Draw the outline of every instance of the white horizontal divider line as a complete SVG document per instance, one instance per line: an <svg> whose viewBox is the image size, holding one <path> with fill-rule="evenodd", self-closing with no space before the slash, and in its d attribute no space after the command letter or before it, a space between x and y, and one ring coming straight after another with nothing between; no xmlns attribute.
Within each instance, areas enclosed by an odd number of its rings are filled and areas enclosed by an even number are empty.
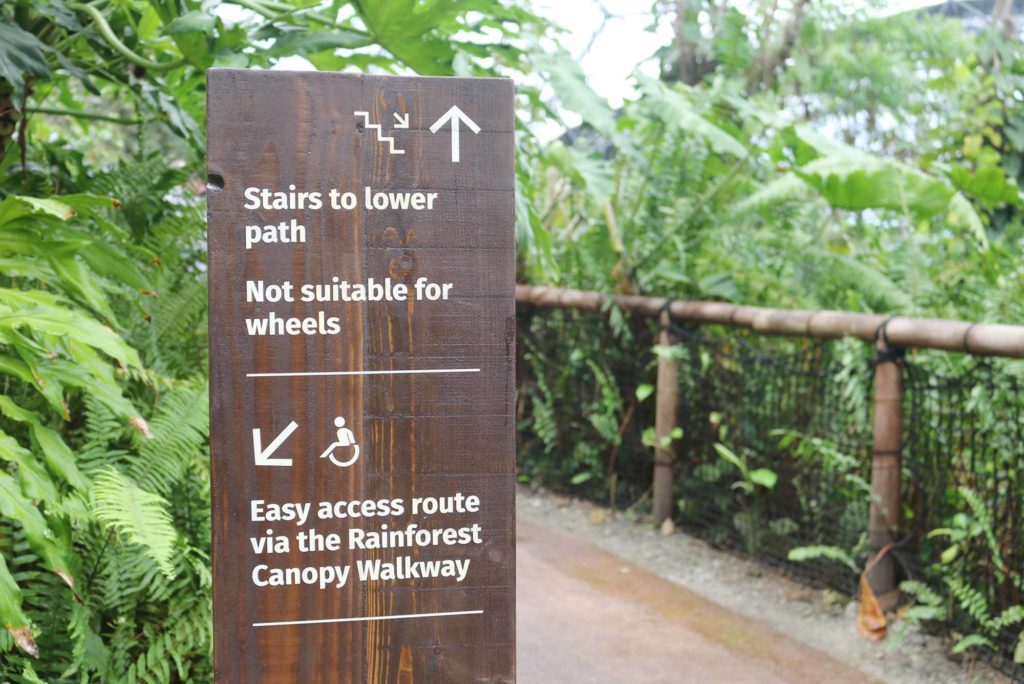
<svg viewBox="0 0 1024 684"><path fill-rule="evenodd" d="M371 616L306 620L267 622L253 623L253 627L259 628L263 627L286 626L333 623L362 622L442 617L466 615L483 614L484 610L468 610L460 611L379 616Z"/></svg>
<svg viewBox="0 0 1024 684"><path fill-rule="evenodd" d="M328 371L246 373L246 377L251 378L280 377L341 376L395 375L428 374L457 373L467 373L480 372L481 368L438 368L434 369L412 369L376 370Z"/></svg>

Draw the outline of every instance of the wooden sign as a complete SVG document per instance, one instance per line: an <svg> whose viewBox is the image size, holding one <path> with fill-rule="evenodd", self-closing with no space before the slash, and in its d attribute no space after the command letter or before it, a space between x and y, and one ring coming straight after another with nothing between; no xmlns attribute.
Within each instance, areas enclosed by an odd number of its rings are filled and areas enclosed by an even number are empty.
<svg viewBox="0 0 1024 684"><path fill-rule="evenodd" d="M509 80L364 76L332 73L217 70L208 72L208 193L215 665L217 682L331 683L336 682L514 682L514 194L513 87Z"/></svg>

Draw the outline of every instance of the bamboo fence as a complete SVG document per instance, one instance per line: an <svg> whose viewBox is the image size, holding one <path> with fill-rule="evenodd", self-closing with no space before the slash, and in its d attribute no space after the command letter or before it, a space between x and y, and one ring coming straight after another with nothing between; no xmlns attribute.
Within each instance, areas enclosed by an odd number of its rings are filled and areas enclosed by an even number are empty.
<svg viewBox="0 0 1024 684"><path fill-rule="evenodd" d="M901 351L912 348L932 349L995 357L1024 358L1024 326L833 311L784 310L708 301L691 301L633 295L607 295L595 292L543 286L516 285L516 304L604 312L613 304L624 311L659 319L663 329L658 339L661 346L672 343L667 329L671 320L745 328L761 334L829 339L853 337L875 344L878 354L874 375L874 411L871 478L872 497L868 523L870 548L883 557L870 565L869 580L884 609L893 608L898 600L896 563L882 551L897 539L897 528L901 506L901 456L903 432L903 367ZM659 354L657 374L653 492L653 521L660 525L673 511L673 464L675 457L669 436L677 421L678 389L676 360Z"/></svg>

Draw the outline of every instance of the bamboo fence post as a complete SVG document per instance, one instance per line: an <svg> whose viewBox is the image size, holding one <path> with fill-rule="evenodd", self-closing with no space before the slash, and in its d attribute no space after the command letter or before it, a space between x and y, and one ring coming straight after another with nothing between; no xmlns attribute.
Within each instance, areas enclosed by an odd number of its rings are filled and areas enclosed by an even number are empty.
<svg viewBox="0 0 1024 684"><path fill-rule="evenodd" d="M874 423L871 477L871 500L869 516L869 548L873 555L895 542L901 515L901 463L903 407L903 370L902 353L889 347L884 323L876 346L878 354L874 375ZM895 609L899 598L896 561L890 552L868 571L868 580L883 610Z"/></svg>
<svg viewBox="0 0 1024 684"><path fill-rule="evenodd" d="M653 521L657 526L672 517L674 508L673 498L674 480L673 476L674 450L671 434L677 423L678 389L678 377L677 360L665 352L658 356L657 375L655 428L656 441L654 453L653 496ZM659 345L667 348L673 344L669 328L671 318L668 310L663 310L660 315L661 331L658 339Z"/></svg>

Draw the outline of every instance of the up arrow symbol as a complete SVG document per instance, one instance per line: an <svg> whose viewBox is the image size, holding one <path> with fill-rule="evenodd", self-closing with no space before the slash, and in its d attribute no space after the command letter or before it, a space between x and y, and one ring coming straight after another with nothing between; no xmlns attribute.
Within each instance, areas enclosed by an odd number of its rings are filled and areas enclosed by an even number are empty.
<svg viewBox="0 0 1024 684"><path fill-rule="evenodd" d="M460 148L459 144L460 136L460 123L465 123L468 128L475 134L480 133L480 127L471 119L457 106L452 106L449 110L436 121L430 128L431 133L435 133L447 123L451 120L451 161L454 163L460 163Z"/></svg>
<svg viewBox="0 0 1024 684"><path fill-rule="evenodd" d="M298 425L295 421L291 421L287 427L264 449L262 446L261 431L259 428L252 429L254 457L256 466L292 466L292 459L288 458L271 458L272 454L277 450L298 427Z"/></svg>

